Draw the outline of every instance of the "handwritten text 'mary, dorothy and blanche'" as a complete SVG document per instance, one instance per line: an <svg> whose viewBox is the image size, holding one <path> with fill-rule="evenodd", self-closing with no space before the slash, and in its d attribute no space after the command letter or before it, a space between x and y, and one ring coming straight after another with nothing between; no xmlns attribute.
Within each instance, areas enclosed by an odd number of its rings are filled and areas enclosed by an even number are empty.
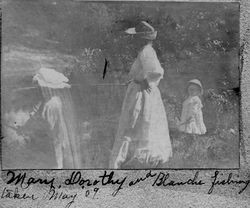
<svg viewBox="0 0 250 208"><path fill-rule="evenodd" d="M200 187L204 186L208 187L207 193L210 194L219 186L235 185L239 186L238 194L243 193L247 188L250 182L250 178L246 179L239 179L239 176L232 173L225 174L215 170L206 180L199 179L199 170L193 176L183 180L171 179L171 174L167 172L161 172L149 170L147 171L139 177L129 178L132 176L126 176L122 177L115 174L115 171L104 171L99 176L91 178L85 177L83 171L73 171L67 178L62 181L56 181L56 178L52 177L51 178L29 177L26 172L19 173L9 170L7 173L7 177L6 184L9 184L2 190L1 199L25 200L54 200L67 201L67 208L71 206L76 201L78 196L82 194L86 197L94 199L98 199L98 194L101 194L101 189L107 186L113 186L111 194L114 197L124 188L132 187L138 184L146 183L146 181L154 187L171 187L194 186ZM40 196L37 194L29 194L29 186L39 185L47 186L46 192ZM66 191L70 186L73 187L70 191Z"/></svg>

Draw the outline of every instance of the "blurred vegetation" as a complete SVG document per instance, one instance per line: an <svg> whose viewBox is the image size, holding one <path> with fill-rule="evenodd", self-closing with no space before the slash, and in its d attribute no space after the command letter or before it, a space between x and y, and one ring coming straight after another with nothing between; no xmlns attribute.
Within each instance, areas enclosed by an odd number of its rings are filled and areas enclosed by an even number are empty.
<svg viewBox="0 0 250 208"><path fill-rule="evenodd" d="M83 134L83 152L88 151L89 155L84 154L85 166L105 167L116 131L122 103L127 86L119 85L125 81L131 65L138 52L129 35L125 35L124 31L129 27L133 27L141 20L147 21L154 26L158 33L154 46L165 73L164 78L159 85L168 117L171 136L175 152L172 160L166 167L181 167L191 161L187 166L208 167L228 166L233 167L238 165L239 119L239 17L239 3L192 3L136 2L112 2L100 3L63 1L34 1L22 0L16 1L3 1L3 6L6 12L3 27L3 80L7 95L3 94L5 109L29 109L40 97L36 90L22 92L8 93L15 88L32 86L31 78L41 65L52 67L68 76L72 85L72 96L74 100L80 127L79 134ZM194 78L199 78L203 84L204 92L202 99L204 120L209 132L200 138L193 139L196 153L190 156L185 149L187 135L180 134L176 129L174 118L180 116L182 103L184 101L187 81ZM105 58L109 63L106 76L103 81L102 77ZM101 85L113 82L114 85ZM225 158L232 160L225 162ZM87 123L88 129L84 129ZM204 149L210 151L204 153ZM97 160L102 157L102 161Z"/></svg>

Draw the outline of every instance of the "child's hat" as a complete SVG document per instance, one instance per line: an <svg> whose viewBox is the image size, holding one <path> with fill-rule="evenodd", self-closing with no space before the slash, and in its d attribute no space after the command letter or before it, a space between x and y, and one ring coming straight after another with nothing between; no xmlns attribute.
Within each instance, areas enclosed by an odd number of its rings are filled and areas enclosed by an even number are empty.
<svg viewBox="0 0 250 208"><path fill-rule="evenodd" d="M148 23L144 21L141 21L136 27L130 28L125 31L128 34L137 35L135 34L140 35L141 35L141 37L146 39L153 40L155 39L157 35L157 31Z"/></svg>
<svg viewBox="0 0 250 208"><path fill-rule="evenodd" d="M188 82L190 84L194 84L199 86L201 90L201 94L203 94L203 88L201 82L197 79L193 79Z"/></svg>

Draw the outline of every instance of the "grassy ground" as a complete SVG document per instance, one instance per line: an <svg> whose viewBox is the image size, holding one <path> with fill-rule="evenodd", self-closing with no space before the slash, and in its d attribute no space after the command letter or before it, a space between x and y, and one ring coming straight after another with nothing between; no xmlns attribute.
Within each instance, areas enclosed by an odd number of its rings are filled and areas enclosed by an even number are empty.
<svg viewBox="0 0 250 208"><path fill-rule="evenodd" d="M228 135L227 141L224 140L217 135L194 136L186 134L180 133L174 129L169 131L172 142L173 150L173 156L167 163L163 165L163 168L234 168L238 167L238 141L237 136L229 132ZM21 168L44 169L56 168L56 164L53 146L53 141L49 133L49 130L45 128L41 128L43 124L34 122L25 128L29 139L22 143L16 141L8 142L8 138L4 138L2 146L3 160L3 168ZM96 119L86 125L82 123L81 139L82 169L92 168L107 168L108 166L109 158L116 132L119 114L115 116L100 119Z"/></svg>

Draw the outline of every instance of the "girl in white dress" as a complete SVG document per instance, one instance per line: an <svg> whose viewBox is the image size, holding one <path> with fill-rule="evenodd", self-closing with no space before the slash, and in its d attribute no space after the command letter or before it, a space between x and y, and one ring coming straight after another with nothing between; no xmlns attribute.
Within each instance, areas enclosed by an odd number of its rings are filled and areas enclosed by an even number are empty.
<svg viewBox="0 0 250 208"><path fill-rule="evenodd" d="M203 106L200 97L203 93L203 90L201 82L197 79L194 79L189 81L187 89L188 96L187 98L183 103L181 118L180 122L178 122L179 130L186 133L191 134L195 134L202 135L206 133L206 127L203 120L202 108Z"/></svg>
<svg viewBox="0 0 250 208"><path fill-rule="evenodd" d="M145 41L144 46L139 53L131 68L129 75L132 81L129 84L124 100L117 133L113 147L110 162L110 168L114 169L130 167L131 168L156 167L160 163L167 162L172 153L172 148L169 134L168 123L164 107L158 85L160 81L163 77L164 71L160 64L155 51L152 46L152 42L156 37L157 33L152 26L145 22L141 22L136 28L131 28L126 31L129 34L135 34L136 41Z"/></svg>
<svg viewBox="0 0 250 208"><path fill-rule="evenodd" d="M73 105L71 95L69 90L71 86L68 83L69 79L61 73L55 70L50 68L46 68L42 67L32 79L37 82L41 89L44 100L44 106L39 103L38 107L43 106L42 116L48 123L52 134L57 165L57 169L69 168L70 169L76 169L81 167L81 159L79 145L79 139L75 132L77 127Z"/></svg>

